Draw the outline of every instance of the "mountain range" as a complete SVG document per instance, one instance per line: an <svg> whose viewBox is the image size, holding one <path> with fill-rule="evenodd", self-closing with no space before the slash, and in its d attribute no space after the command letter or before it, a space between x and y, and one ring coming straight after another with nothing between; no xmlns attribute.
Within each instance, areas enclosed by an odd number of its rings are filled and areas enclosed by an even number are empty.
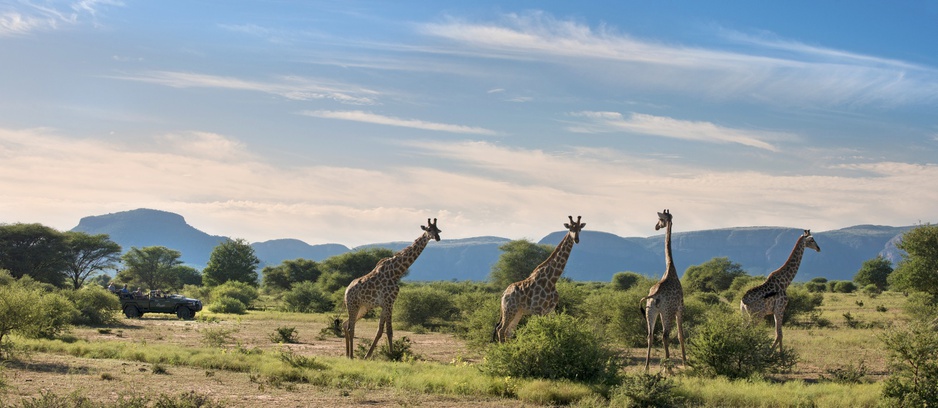
<svg viewBox="0 0 938 408"><path fill-rule="evenodd" d="M785 262L802 230L783 227L737 227L687 232L675 232L672 237L672 249L676 267L681 276L688 266L701 264L716 257L726 257L739 264L751 275L764 275L776 269ZM84 217L73 230L93 234L107 234L126 251L133 247L162 246L182 252L181 260L186 264L201 270L207 263L213 248L228 238L207 234L188 224L182 215L159 210L137 209L117 213ZM914 226L899 227L867 225L860 225L836 230L812 233L822 250L819 254L811 251L805 254L796 281L806 281L818 276L834 280L851 280L864 261L881 255L895 263L901 259L901 251L894 246L897 240ZM589 281L610 281L613 274L629 270L654 278L664 273L664 236L638 237L621 237L610 233L595 231L581 231L579 244L572 251L564 275L574 280ZM486 281L493 265L501 255L500 246L511 240L507 238L486 236L464 239L444 239L438 242L431 242L411 268L405 279L415 281L452 280ZM396 251L409 245L412 241L376 243L353 248L334 243L312 245L296 239L277 239L251 244L262 266L275 266L285 260L303 258L318 261L350 251L372 247L383 247ZM557 246L566 232L559 231L547 235L537 243Z"/></svg>

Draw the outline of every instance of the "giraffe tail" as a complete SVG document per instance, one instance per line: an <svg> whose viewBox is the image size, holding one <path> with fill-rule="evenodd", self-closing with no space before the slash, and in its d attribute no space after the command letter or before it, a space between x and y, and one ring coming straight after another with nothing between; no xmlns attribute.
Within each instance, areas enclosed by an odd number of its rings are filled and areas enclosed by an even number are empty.
<svg viewBox="0 0 938 408"><path fill-rule="evenodd" d="M649 296L646 296L640 299L640 313L642 317L643 321L647 321L646 311L645 302L648 299L653 297Z"/></svg>

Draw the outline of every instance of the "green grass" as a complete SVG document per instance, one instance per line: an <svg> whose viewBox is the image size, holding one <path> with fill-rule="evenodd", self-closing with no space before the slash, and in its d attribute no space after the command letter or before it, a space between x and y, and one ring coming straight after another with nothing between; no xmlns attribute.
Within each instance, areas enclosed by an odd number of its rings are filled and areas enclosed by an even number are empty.
<svg viewBox="0 0 938 408"><path fill-rule="evenodd" d="M161 365L173 372L172 367L189 367L207 370L248 373L256 383L277 386L293 383L326 387L353 395L375 389L390 389L405 395L439 394L470 401L474 398L511 398L520 403L552 405L610 406L607 396L610 390L574 382L487 376L478 366L455 358L451 364L423 361L394 362L351 360L336 356L304 356L270 343L266 337L277 324L295 324L308 332L317 330L331 323L334 314L308 314L273 311L250 311L245 315L205 314L213 319L234 320L247 331L250 322L265 322L254 326L255 333L240 337L235 345L211 347L192 334L187 345L150 341L102 340L65 342L58 340L13 339L17 348L30 352L60 354L85 358L122 360ZM869 407L878 405L886 369L883 346L877 336L896 321L905 319L900 309L905 299L900 293L887 292L875 298L859 294L826 294L819 313L833 324L827 328L784 326L785 345L796 349L802 359L792 373L766 379L734 381L695 377L683 373L672 377L676 383L674 390L691 406L757 407L836 406ZM870 373L862 384L848 384L824 381L823 376L833 370L850 366L856 367L861 361ZM181 329L204 335L205 329L230 330L226 327L184 322ZM848 328L843 317L847 312L861 323L860 328ZM243 346L241 341L257 334L261 340L254 343L265 347ZM641 371L639 366L626 367L627 372ZM0 366L0 386L5 380Z"/></svg>

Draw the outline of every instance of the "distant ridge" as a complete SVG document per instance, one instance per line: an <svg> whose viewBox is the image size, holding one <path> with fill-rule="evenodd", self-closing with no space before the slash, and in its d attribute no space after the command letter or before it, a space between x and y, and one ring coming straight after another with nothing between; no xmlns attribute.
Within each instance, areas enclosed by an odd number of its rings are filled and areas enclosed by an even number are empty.
<svg viewBox="0 0 938 408"><path fill-rule="evenodd" d="M750 275L764 275L779 267L787 258L802 229L785 227L738 227L686 232L675 232L672 238L675 265L681 276L688 266L700 264L716 257L726 257L742 266ZM186 223L181 215L160 210L138 209L104 215L84 217L73 230L94 234L105 233L125 249L158 245L181 251L184 263L202 270L214 248L227 237L209 235ZM901 252L895 248L896 240L913 226L898 227L869 225L858 225L837 230L813 233L823 251L806 254L795 281L806 281L818 276L839 280L851 280L864 261L880 255L895 262L901 259ZM656 278L664 272L663 236L639 237L622 237L606 232L585 230L581 234L581 241L572 251L564 275L575 280L609 281L615 272L632 271ZM484 236L464 239L444 239L439 242L431 242L405 278L414 281L449 280L486 280L493 265L501 255L500 246L510 241L504 237ZM296 239L277 239L251 244L263 265L276 265L285 260L303 258L318 261L353 250L375 247L389 248L396 251L409 245L412 241L404 241L370 244L352 248L333 243L312 245ZM546 235L539 243L555 246L563 237L563 230Z"/></svg>

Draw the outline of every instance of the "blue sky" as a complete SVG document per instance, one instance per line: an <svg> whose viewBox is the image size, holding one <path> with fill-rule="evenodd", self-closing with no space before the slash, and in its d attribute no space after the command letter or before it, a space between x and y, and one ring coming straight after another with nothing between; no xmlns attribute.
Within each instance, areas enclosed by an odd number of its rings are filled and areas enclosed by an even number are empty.
<svg viewBox="0 0 938 408"><path fill-rule="evenodd" d="M312 244L334 242L349 245L414 239L426 217L438 217L443 239L491 235L535 240L562 227L568 215L581 215L590 229L626 236L653 236L656 212L668 207L674 215L675 231L760 225L829 230L860 224L905 225L935 221L938 184L938 3L925 1L783 2L593 2L269 1L22 1L0 1L0 223L37 222L66 231L84 217L145 207L177 212L203 231L255 241L294 237Z"/></svg>

